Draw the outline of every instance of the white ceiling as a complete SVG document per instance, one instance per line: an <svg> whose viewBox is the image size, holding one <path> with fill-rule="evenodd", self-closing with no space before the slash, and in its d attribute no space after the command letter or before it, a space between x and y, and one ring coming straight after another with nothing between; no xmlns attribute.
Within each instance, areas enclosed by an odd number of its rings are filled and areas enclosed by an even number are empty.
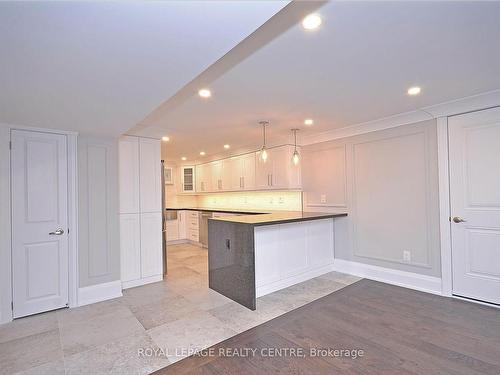
<svg viewBox="0 0 500 375"><path fill-rule="evenodd" d="M119 135L134 126L149 113L245 38L286 5L289 1L209 1L170 1L166 2L0 2L0 122L20 125L70 130L103 135Z"/></svg>
<svg viewBox="0 0 500 375"><path fill-rule="evenodd" d="M269 137L272 144L291 139L289 129L297 126L303 129L302 135L356 124L500 88L500 21L500 3L496 2L331 2L317 10L324 20L319 30L306 32L298 23L256 51L223 75L208 83L214 95L208 100L202 100L194 92L166 110L157 111L132 132L157 138L168 133L172 140L166 145L167 159L178 160L182 156L199 160L198 152L204 149L208 156L221 153L223 144L230 143L233 150L243 147L257 147L261 141L261 129L255 124L261 119L270 119ZM410 98L405 91L412 85L422 86L422 95ZM265 24L285 22L286 13L282 11ZM306 117L314 118L315 124L308 129L301 124Z"/></svg>

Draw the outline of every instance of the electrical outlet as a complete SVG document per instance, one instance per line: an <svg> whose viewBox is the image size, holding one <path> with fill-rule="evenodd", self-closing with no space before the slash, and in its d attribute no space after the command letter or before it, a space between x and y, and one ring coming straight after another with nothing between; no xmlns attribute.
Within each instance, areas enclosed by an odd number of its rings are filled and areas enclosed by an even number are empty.
<svg viewBox="0 0 500 375"><path fill-rule="evenodd" d="M323 193L320 197L321 204L322 203L326 203L326 195L324 194Z"/></svg>
<svg viewBox="0 0 500 375"><path fill-rule="evenodd" d="M411 252L406 250L404 251L403 252L403 261L406 263L410 263L411 261Z"/></svg>
<svg viewBox="0 0 500 375"><path fill-rule="evenodd" d="M269 200L269 203L272 204L273 204L273 200L272 196Z"/></svg>
<svg viewBox="0 0 500 375"><path fill-rule="evenodd" d="M284 198L283 197L279 197L279 203L282 204L284 203Z"/></svg>

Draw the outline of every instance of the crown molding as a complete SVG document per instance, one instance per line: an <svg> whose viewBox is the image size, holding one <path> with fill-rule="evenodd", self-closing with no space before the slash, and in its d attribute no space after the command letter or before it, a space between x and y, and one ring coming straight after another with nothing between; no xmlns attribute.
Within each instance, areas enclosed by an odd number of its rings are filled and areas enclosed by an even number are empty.
<svg viewBox="0 0 500 375"><path fill-rule="evenodd" d="M334 129L324 132L303 136L301 145L306 145L348 137L410 124L442 117L447 117L490 108L500 106L500 90L495 90L476 95L421 108L413 111L402 113L387 117L341 128Z"/></svg>

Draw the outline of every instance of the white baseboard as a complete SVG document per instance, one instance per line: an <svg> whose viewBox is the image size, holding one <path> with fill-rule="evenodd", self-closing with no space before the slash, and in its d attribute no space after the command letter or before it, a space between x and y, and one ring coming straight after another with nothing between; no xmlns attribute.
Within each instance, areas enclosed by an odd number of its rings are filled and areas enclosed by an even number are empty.
<svg viewBox="0 0 500 375"><path fill-rule="evenodd" d="M123 296L122 295L122 288L120 279L112 282L105 283L84 287L78 289L78 306L82 306L111 299Z"/></svg>
<svg viewBox="0 0 500 375"><path fill-rule="evenodd" d="M260 286L256 286L256 297L260 297L274 292L291 286L311 279L333 271L333 263L328 265L324 266L296 275L274 282Z"/></svg>
<svg viewBox="0 0 500 375"><path fill-rule="evenodd" d="M121 282L122 289L126 289L135 287L152 283L162 281L163 279L163 275L156 275L154 276L148 277L135 280L125 281Z"/></svg>
<svg viewBox="0 0 500 375"><path fill-rule="evenodd" d="M442 295L442 291L441 278L402 271L366 264L339 259L335 259L333 266L333 270L335 271L386 283L417 290L434 294Z"/></svg>

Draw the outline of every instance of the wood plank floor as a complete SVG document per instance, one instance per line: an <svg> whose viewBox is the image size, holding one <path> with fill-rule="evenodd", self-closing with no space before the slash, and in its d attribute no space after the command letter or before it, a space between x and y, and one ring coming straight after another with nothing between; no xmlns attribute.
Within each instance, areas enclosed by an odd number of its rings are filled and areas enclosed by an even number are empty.
<svg viewBox="0 0 500 375"><path fill-rule="evenodd" d="M158 371L154 374L267 374L271 373L294 374L451 374L500 374L500 309L420 292L367 280L362 280L343 289L231 338L208 349L215 355L205 356L192 356ZM327 356L311 356L310 348L353 349L363 350L363 354L355 358L334 356L332 352ZM256 349L255 355L236 357L220 355L219 350L239 349L243 355L246 348ZM300 355L270 356L269 348L295 348Z"/></svg>

